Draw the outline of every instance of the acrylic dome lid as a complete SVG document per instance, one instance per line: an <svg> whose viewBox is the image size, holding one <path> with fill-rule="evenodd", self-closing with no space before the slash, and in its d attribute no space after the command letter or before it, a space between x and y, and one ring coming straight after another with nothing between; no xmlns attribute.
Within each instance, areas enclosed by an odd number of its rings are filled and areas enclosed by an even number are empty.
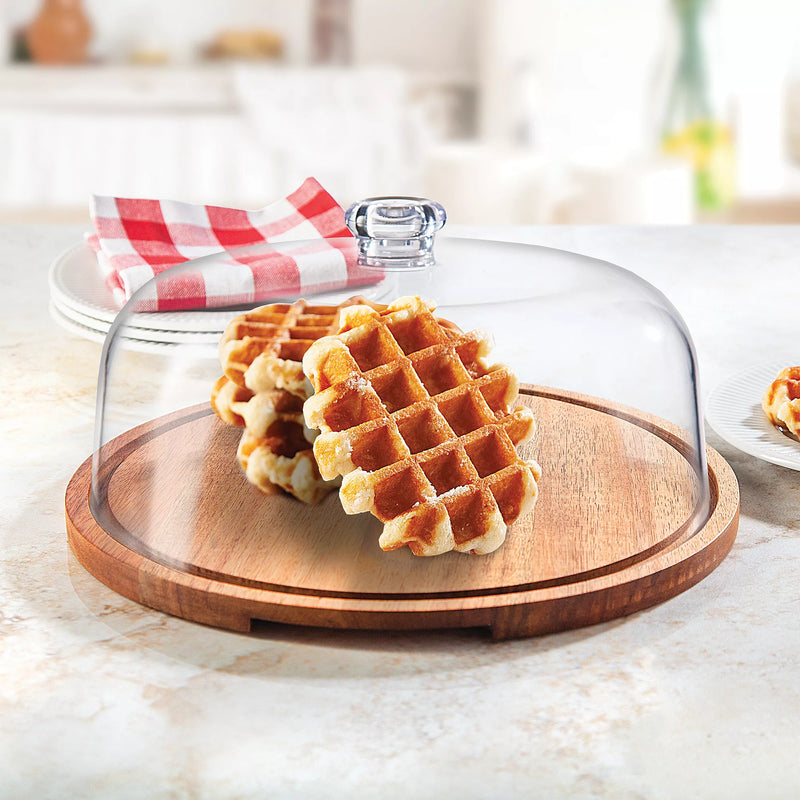
<svg viewBox="0 0 800 800"><path fill-rule="evenodd" d="M122 308L104 344L100 374L90 502L92 516L112 539L164 569L250 589L302 597L349 598L514 597L516 592L562 587L565 598L576 584L619 574L623 583L631 581L628 573L706 528L717 512L718 488L711 485L699 402L697 365L690 334L676 310L661 292L632 273L604 261L543 247L436 235L446 218L439 204L411 198L375 198L351 207L346 218L355 238L251 247L187 262L156 277ZM216 333L191 335L172 346L148 347L138 324L142 303L187 273L209 285L224 281L232 263L254 265L278 276L256 297L235 296L230 318L267 303L291 303L301 297L314 305L336 304L355 294L381 304L409 295L435 302L437 314L465 330L487 330L494 339L493 360L509 365L521 380L520 401L531 408L538 424L535 437L518 449L523 457L537 460L543 471L535 513L511 525L506 542L490 556L474 557L452 553L432 559L415 558L406 549L385 553L376 546L380 524L368 514L346 516L335 493L312 508L282 494L266 494L248 484L236 456L242 431L215 418L208 400L221 373ZM279 613L253 612L250 616L327 625L330 610L305 619L291 602ZM230 562L218 561L221 547L232 540L240 553ZM521 632L553 629L553 625L530 623ZM286 251L292 251L295 264L286 276ZM182 312L200 318L207 310L189 307ZM716 530L731 530L731 513ZM560 627L587 623L577 616ZM285 564L295 564L291 579Z"/></svg>

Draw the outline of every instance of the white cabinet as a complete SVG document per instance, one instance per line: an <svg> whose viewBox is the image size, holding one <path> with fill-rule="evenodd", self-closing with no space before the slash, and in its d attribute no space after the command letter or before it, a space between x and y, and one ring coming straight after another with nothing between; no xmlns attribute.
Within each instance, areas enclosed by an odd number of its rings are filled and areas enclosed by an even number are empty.
<svg viewBox="0 0 800 800"><path fill-rule="evenodd" d="M295 188L306 176L313 175L342 203L373 194L415 191L432 125L409 75L397 69L320 69L224 65L189 67L88 67L52 69L30 66L0 68L0 211L35 209L86 209L90 193L174 198L207 203L259 207Z"/></svg>

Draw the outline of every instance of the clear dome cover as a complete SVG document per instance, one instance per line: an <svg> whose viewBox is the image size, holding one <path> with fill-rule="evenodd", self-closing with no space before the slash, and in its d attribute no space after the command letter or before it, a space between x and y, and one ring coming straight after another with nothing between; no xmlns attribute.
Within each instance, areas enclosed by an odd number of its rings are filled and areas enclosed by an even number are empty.
<svg viewBox="0 0 800 800"><path fill-rule="evenodd" d="M658 290L630 272L603 261L544 247L438 236L428 227L433 258L392 261L390 251L366 260L360 238L329 242L359 270L330 276L321 261L300 285L274 281L257 297L234 296L238 306L208 307L197 300L161 316L172 336L152 337L158 314L141 310L184 274L206 286L220 285L232 263L281 264L286 245L258 246L192 261L164 272L136 293L117 316L103 348L98 391L95 448L88 477L91 520L139 571L134 585L119 577L105 582L148 605L204 622L248 631L255 620L361 628L490 625L497 636L529 634L588 624L657 602L697 581L728 552L670 577L674 592L642 592L654 578L683 563L682 547L695 557L724 531L735 530L733 506L720 507L719 476L708 466L699 401L697 365L690 334L675 308ZM222 375L220 337L230 321L266 304L290 304L303 297L309 314L358 294L376 305L415 295L435 304L435 314L464 331L488 331L494 345L488 360L510 366L520 383L518 403L532 410L536 433L517 448L520 458L542 467L535 507L510 525L504 543L485 556L451 552L432 558L417 557L406 547L384 552L379 545L382 523L369 513L347 515L335 489L310 504L274 487L255 485L242 452L248 430L244 412L222 419L210 402ZM288 333L302 350L303 329ZM711 451L717 472L728 467Z"/></svg>

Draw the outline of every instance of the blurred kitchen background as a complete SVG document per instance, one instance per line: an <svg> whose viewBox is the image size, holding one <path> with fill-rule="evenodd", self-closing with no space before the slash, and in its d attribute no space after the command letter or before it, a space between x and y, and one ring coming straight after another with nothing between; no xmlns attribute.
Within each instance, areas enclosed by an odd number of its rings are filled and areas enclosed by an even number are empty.
<svg viewBox="0 0 800 800"><path fill-rule="evenodd" d="M313 174L343 205L365 196L398 193L429 196L444 202L453 223L579 223L800 222L800 2L794 0L359 0L0 0L0 220L85 220L90 193L169 198L256 209L279 197Z"/></svg>

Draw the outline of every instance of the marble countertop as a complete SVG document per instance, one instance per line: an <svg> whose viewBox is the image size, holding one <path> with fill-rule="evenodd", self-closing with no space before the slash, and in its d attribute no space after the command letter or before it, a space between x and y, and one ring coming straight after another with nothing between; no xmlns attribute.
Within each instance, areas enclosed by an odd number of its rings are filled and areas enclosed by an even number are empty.
<svg viewBox="0 0 800 800"><path fill-rule="evenodd" d="M789 798L800 793L800 473L756 460L708 432L708 441L730 462L741 485L739 534L729 556L701 583L662 605L589 629L496 644L476 631L379 634L271 626L252 636L203 627L144 608L110 591L81 568L66 543L62 501L68 479L91 450L99 345L64 332L47 314L47 270L53 258L81 237L81 226L0 227L0 284L3 405L0 414L3 477L0 498L0 796L19 798L284 798L447 798ZM694 335L704 392L733 372L774 358L798 345L797 274L800 227L599 228L595 227L466 230L491 237L539 243L600 257L632 270L659 287L677 307Z"/></svg>

